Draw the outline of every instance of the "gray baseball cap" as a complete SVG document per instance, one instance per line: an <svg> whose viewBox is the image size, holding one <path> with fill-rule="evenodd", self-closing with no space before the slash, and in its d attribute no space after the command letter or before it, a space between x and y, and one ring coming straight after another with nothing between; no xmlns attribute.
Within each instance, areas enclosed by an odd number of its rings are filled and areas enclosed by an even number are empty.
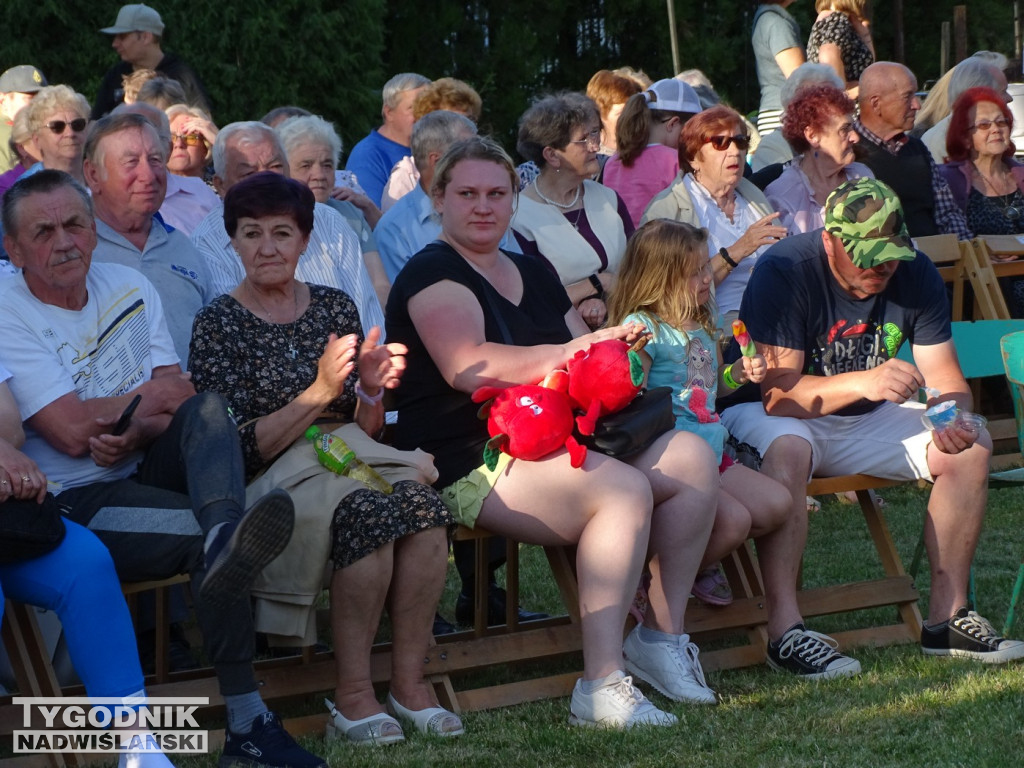
<svg viewBox="0 0 1024 768"><path fill-rule="evenodd" d="M18 65L7 70L0 75L0 93L35 93L48 85L46 78L39 69L31 65Z"/></svg>
<svg viewBox="0 0 1024 768"><path fill-rule="evenodd" d="M113 26L101 29L100 32L108 34L119 34L137 31L148 32L158 35L162 35L164 30L164 24L158 12L154 9L143 4L132 4L121 7Z"/></svg>

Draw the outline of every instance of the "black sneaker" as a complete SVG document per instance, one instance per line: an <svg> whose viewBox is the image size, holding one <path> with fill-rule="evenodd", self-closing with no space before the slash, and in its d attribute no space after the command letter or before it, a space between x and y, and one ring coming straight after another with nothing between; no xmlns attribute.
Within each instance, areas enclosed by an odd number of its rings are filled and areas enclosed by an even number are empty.
<svg viewBox="0 0 1024 768"><path fill-rule="evenodd" d="M254 719L252 730L246 734L236 734L226 729L224 747L219 762L219 768L231 768L236 765L245 768L328 768L325 760L301 748L284 728L276 714L272 712L267 712Z"/></svg>
<svg viewBox="0 0 1024 768"><path fill-rule="evenodd" d="M200 595L208 603L216 607L225 607L240 599L247 598L253 581L263 568L283 551L291 537L294 524L294 507L291 497L283 490L275 489L256 501L237 523L228 523L221 526L206 552L207 571L200 588Z"/></svg>
<svg viewBox="0 0 1024 768"><path fill-rule="evenodd" d="M1024 641L1008 640L998 636L990 622L975 612L962 607L946 622L934 628L926 626L922 628L921 643L922 652L927 655L944 656L953 656L973 659L984 663L999 664L1024 657Z"/></svg>
<svg viewBox="0 0 1024 768"><path fill-rule="evenodd" d="M773 669L792 673L806 679L828 679L859 674L862 667L857 660L843 655L836 650L838 644L834 639L825 635L806 630L802 623L798 623L785 632L779 642L768 642L767 663Z"/></svg>

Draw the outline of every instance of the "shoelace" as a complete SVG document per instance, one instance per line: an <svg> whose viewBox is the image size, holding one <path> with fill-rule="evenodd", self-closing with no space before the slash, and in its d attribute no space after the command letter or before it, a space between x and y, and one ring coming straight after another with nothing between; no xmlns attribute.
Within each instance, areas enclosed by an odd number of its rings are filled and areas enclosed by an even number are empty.
<svg viewBox="0 0 1024 768"><path fill-rule="evenodd" d="M703 687L708 688L703 670L698 658L699 650L695 643L690 642L685 644L683 651L688 661L691 672L695 680Z"/></svg>
<svg viewBox="0 0 1024 768"><path fill-rule="evenodd" d="M955 618L952 622L953 626L981 642L990 645L997 645L1002 639L996 632L995 628L991 625L989 621L974 611L968 611L967 616Z"/></svg>
<svg viewBox="0 0 1024 768"><path fill-rule="evenodd" d="M621 702L628 705L640 705L644 700L642 693L633 685L632 676L625 676L612 686L608 686L608 690Z"/></svg>
<svg viewBox="0 0 1024 768"><path fill-rule="evenodd" d="M689 642L676 644L669 644L670 652L675 658L684 671L684 674L691 678L702 687L708 688L702 667L698 659L699 650L695 643Z"/></svg>
<svg viewBox="0 0 1024 768"><path fill-rule="evenodd" d="M805 630L789 632L782 640L779 647L779 654L783 659L795 654L799 658L811 664L815 664L822 661L835 652L839 642L826 635L811 631Z"/></svg>

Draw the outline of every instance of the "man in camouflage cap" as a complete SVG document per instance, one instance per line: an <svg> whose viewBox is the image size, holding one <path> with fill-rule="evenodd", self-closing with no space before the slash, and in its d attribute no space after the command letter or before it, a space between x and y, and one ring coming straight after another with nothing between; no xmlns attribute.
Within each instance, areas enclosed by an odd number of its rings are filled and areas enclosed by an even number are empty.
<svg viewBox="0 0 1024 768"><path fill-rule="evenodd" d="M860 663L836 651L820 634L806 631L797 603L797 579L807 534L805 491L808 477L863 473L892 479L933 481L926 543L932 570L929 616L920 638L924 654L955 655L995 664L1024 656L1024 642L1000 639L989 623L967 608L967 581L985 510L991 440L984 428L968 428L960 424L930 432L921 425L925 406L917 401L921 387L933 388L927 405L950 400L965 412L973 409L971 394L959 366L951 336L950 313L943 282L929 258L917 252L908 238L900 201L890 187L875 179L863 178L840 185L827 200L823 229L783 239L761 256L745 291L739 314L769 366L759 401L736 405L722 412L723 423L737 440L754 446L763 458L762 471L787 486L794 500L787 524L756 541L768 601L769 665L813 680L859 674ZM897 350L909 341L915 364L896 358Z"/></svg>

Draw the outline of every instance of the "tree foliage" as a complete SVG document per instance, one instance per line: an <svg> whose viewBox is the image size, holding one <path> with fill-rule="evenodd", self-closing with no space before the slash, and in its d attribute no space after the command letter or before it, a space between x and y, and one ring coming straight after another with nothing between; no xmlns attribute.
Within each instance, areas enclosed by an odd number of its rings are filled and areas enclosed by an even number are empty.
<svg viewBox="0 0 1024 768"><path fill-rule="evenodd" d="M413 70L429 77L453 76L471 83L483 96L484 112L480 127L513 146L517 118L537 94L562 89L583 89L595 70L629 64L656 79L673 75L665 0L289 0L218 0L209 4L188 0L149 0L160 11L168 28L163 49L178 53L198 71L212 95L217 123L257 118L275 105L297 104L332 119L349 147L379 121L381 85L394 73ZM1 0L0 27L5 33L0 53L0 69L20 63L37 63L53 82L66 82L92 99L103 73L117 61L107 37L96 30L112 23L123 0ZM702 68L725 99L744 112L757 108L758 89L749 38L755 1L674 0L682 69ZM906 59L923 84L938 77L941 22L951 21L955 0L904 0ZM1006 0L969 0L968 4L968 49L1013 50L1013 5ZM894 47L892 3L877 2L874 33L879 59L891 58ZM812 0L800 0L789 9L807 35L814 15Z"/></svg>

